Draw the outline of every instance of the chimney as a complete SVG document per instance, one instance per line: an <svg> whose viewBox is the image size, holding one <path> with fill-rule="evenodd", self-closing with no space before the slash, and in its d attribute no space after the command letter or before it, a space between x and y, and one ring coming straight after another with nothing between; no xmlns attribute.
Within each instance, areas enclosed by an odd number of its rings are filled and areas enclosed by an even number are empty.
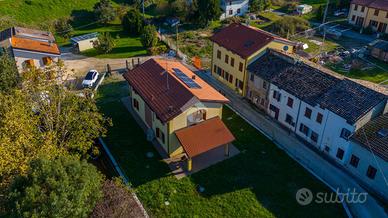
<svg viewBox="0 0 388 218"><path fill-rule="evenodd" d="M196 79L196 75L192 75L192 79L195 80Z"/></svg>

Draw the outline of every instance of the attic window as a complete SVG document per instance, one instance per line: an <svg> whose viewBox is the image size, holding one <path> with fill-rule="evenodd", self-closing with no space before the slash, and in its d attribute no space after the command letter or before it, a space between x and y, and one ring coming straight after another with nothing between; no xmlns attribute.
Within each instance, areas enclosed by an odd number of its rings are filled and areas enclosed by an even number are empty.
<svg viewBox="0 0 388 218"><path fill-rule="evenodd" d="M247 41L244 43L244 47L250 47L255 43L252 41Z"/></svg>
<svg viewBox="0 0 388 218"><path fill-rule="evenodd" d="M378 136L382 138L385 137L387 137L388 135L388 129L384 128L382 129L380 129L377 133Z"/></svg>

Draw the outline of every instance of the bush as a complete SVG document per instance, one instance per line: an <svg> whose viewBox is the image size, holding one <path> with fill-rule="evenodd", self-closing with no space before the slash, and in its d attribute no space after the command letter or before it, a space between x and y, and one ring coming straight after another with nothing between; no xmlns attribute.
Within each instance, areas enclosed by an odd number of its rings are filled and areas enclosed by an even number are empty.
<svg viewBox="0 0 388 218"><path fill-rule="evenodd" d="M154 25L148 25L144 27L141 37L141 42L144 47L148 48L152 48L157 45L158 41L158 38L156 28Z"/></svg>
<svg viewBox="0 0 388 218"><path fill-rule="evenodd" d="M94 13L97 20L102 22L103 23L107 23L113 21L116 17L116 10L112 5L110 1L111 0L101 0L95 4L93 10L94 8Z"/></svg>
<svg viewBox="0 0 388 218"><path fill-rule="evenodd" d="M97 41L95 41L93 46L97 51L97 52L101 54L102 53L108 53L113 49L114 45L113 39L110 34L109 32L104 32L100 34Z"/></svg>
<svg viewBox="0 0 388 218"><path fill-rule="evenodd" d="M273 24L270 26L271 32L273 32L283 37L287 37L289 35L293 35L298 32L304 31L310 28L310 25L308 21L302 18L293 16L284 16L283 18L277 21Z"/></svg>
<svg viewBox="0 0 388 218"><path fill-rule="evenodd" d="M56 33L66 39L70 37L73 30L73 28L71 24L70 23L71 19L67 17L62 17L64 18L57 19L54 24L54 26Z"/></svg>

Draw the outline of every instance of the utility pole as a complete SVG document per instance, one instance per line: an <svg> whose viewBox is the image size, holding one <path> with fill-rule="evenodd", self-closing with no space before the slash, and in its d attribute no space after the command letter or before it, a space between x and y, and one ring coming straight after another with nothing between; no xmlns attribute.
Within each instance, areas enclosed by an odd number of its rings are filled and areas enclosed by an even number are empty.
<svg viewBox="0 0 388 218"><path fill-rule="evenodd" d="M326 6L323 19L322 24L323 24L322 28L323 26L323 36L322 45L320 47L319 54L323 53L322 52L322 48L323 48L325 43L326 33L324 26L324 24L325 24L328 11L329 4L330 0L327 0Z"/></svg>
<svg viewBox="0 0 388 218"><path fill-rule="evenodd" d="M145 19L145 8L144 3L145 5L145 0L143 0L142 3L142 7L143 19Z"/></svg>
<svg viewBox="0 0 388 218"><path fill-rule="evenodd" d="M178 48L179 40L178 35L179 31L178 33L179 29L178 28L179 24L176 24L176 56L178 56L179 46Z"/></svg>

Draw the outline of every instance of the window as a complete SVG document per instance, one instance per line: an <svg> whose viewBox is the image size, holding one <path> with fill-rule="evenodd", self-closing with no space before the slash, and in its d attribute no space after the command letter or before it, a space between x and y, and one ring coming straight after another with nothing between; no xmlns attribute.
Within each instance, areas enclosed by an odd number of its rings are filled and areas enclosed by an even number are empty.
<svg viewBox="0 0 388 218"><path fill-rule="evenodd" d="M263 88L266 89L267 89L267 85L266 81L263 81Z"/></svg>
<svg viewBox="0 0 388 218"><path fill-rule="evenodd" d="M239 64L239 71L242 72L243 72L243 63L241 61Z"/></svg>
<svg viewBox="0 0 388 218"><path fill-rule="evenodd" d="M137 109L138 111L139 109L139 101L138 103L137 99L133 99L133 107Z"/></svg>
<svg viewBox="0 0 388 218"><path fill-rule="evenodd" d="M231 58L231 66L234 67L234 58Z"/></svg>
<svg viewBox="0 0 388 218"><path fill-rule="evenodd" d="M313 131L312 130L310 138L313 142L317 143L319 135L315 132Z"/></svg>
<svg viewBox="0 0 388 218"><path fill-rule="evenodd" d="M254 82L254 75L252 73L250 76L250 81Z"/></svg>
<svg viewBox="0 0 388 218"><path fill-rule="evenodd" d="M348 140L351 134L352 133L348 130L344 128L341 130L341 132L340 137L345 139Z"/></svg>
<svg viewBox="0 0 388 218"><path fill-rule="evenodd" d="M243 88L243 82L239 80L238 81L238 87L241 91Z"/></svg>
<svg viewBox="0 0 388 218"><path fill-rule="evenodd" d="M286 117L285 122L291 125L291 126L295 126L295 123L293 121L293 117L291 115L287 114L286 113Z"/></svg>
<svg viewBox="0 0 388 218"><path fill-rule="evenodd" d="M26 67L34 67L35 65L34 60L32 59L28 59L30 60L25 60L24 63Z"/></svg>
<svg viewBox="0 0 388 218"><path fill-rule="evenodd" d="M361 12L364 12L365 10L365 6L363 6L362 5Z"/></svg>
<svg viewBox="0 0 388 218"><path fill-rule="evenodd" d="M221 59L221 51L219 50L217 50L217 58L220 59Z"/></svg>
<svg viewBox="0 0 388 218"><path fill-rule="evenodd" d="M233 83L233 75L230 74L229 78L229 82L232 83Z"/></svg>
<svg viewBox="0 0 388 218"><path fill-rule="evenodd" d="M360 160L357 156L353 155L352 154L350 161L350 165L356 168L357 168L359 161Z"/></svg>
<svg viewBox="0 0 388 218"><path fill-rule="evenodd" d="M220 77L221 76L222 70L220 67L217 67L217 73Z"/></svg>
<svg viewBox="0 0 388 218"><path fill-rule="evenodd" d="M300 126L299 131L303 133L304 133L304 135L308 136L309 132L309 128L305 125L304 124L300 124Z"/></svg>
<svg viewBox="0 0 388 218"><path fill-rule="evenodd" d="M160 129L158 128L156 128L156 137L159 138L160 136Z"/></svg>
<svg viewBox="0 0 388 218"><path fill-rule="evenodd" d="M355 21L355 17L357 16L353 15L352 17L352 21Z"/></svg>
<svg viewBox="0 0 388 218"><path fill-rule="evenodd" d="M386 14L386 18L388 18L388 11Z"/></svg>
<svg viewBox="0 0 388 218"><path fill-rule="evenodd" d="M376 16L380 15L379 14L379 10L377 9L375 9L374 14Z"/></svg>
<svg viewBox="0 0 388 218"><path fill-rule="evenodd" d="M233 14L233 10L229 10L229 15L232 15Z"/></svg>
<svg viewBox="0 0 388 218"><path fill-rule="evenodd" d="M344 155L344 150L340 148L338 148L336 156L338 159L342 160Z"/></svg>
<svg viewBox="0 0 388 218"><path fill-rule="evenodd" d="M370 20L370 26L375 27L379 26L378 25L378 22L374 20Z"/></svg>
<svg viewBox="0 0 388 218"><path fill-rule="evenodd" d="M227 72L225 72L225 76L224 79L228 81L229 79L229 73Z"/></svg>
<svg viewBox="0 0 388 218"><path fill-rule="evenodd" d="M163 132L161 132L161 139L164 144L165 142L165 136Z"/></svg>
<svg viewBox="0 0 388 218"><path fill-rule="evenodd" d="M358 9L358 5L354 5L354 10L357 11Z"/></svg>
<svg viewBox="0 0 388 218"><path fill-rule="evenodd" d="M215 64L213 68L213 73L217 73L217 66Z"/></svg>
<svg viewBox="0 0 388 218"><path fill-rule="evenodd" d="M310 108L306 107L305 111L305 115L304 113L305 117L306 117L310 119L311 118L312 110Z"/></svg>
<svg viewBox="0 0 388 218"><path fill-rule="evenodd" d="M368 178L373 179L375 178L377 170L375 170L377 169L371 166L369 166L367 172L367 174L366 174Z"/></svg>
<svg viewBox="0 0 388 218"><path fill-rule="evenodd" d="M43 57L42 60L44 65L50 65L52 62L52 58L50 57Z"/></svg>
<svg viewBox="0 0 388 218"><path fill-rule="evenodd" d="M323 119L323 115L320 113L318 113L316 119L317 122L321 124Z"/></svg>
<svg viewBox="0 0 388 218"><path fill-rule="evenodd" d="M279 109L273 105L271 103L269 109L274 112L277 112Z"/></svg>
<svg viewBox="0 0 388 218"><path fill-rule="evenodd" d="M228 64L229 62L229 56L227 55L225 55L225 63Z"/></svg>
<svg viewBox="0 0 388 218"><path fill-rule="evenodd" d="M277 100L279 103L281 96L281 95L278 91L274 90L273 93L273 98Z"/></svg>
<svg viewBox="0 0 388 218"><path fill-rule="evenodd" d="M293 108L293 99L289 97L288 96L287 106L290 106L288 107Z"/></svg>
<svg viewBox="0 0 388 218"><path fill-rule="evenodd" d="M239 15L241 11L240 7L238 10L237 8L237 12Z"/></svg>

